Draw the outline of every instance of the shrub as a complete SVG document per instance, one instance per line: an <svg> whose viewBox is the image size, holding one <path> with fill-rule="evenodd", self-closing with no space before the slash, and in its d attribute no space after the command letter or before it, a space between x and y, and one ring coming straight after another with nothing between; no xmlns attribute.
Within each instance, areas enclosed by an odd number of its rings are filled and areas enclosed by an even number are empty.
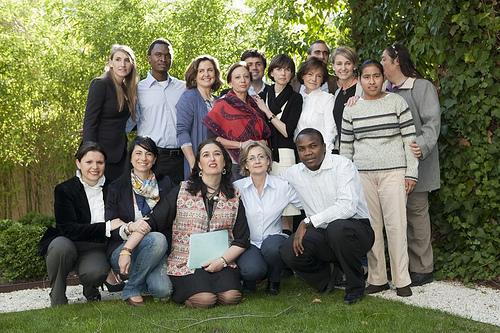
<svg viewBox="0 0 500 333"><path fill-rule="evenodd" d="M37 255L37 246L40 239L47 227L39 224L25 225L19 222L12 222L10 226L0 231L0 270L2 279L12 282L18 280L27 280L41 278L46 275L46 268L43 258ZM0 225L4 224L3 220Z"/></svg>

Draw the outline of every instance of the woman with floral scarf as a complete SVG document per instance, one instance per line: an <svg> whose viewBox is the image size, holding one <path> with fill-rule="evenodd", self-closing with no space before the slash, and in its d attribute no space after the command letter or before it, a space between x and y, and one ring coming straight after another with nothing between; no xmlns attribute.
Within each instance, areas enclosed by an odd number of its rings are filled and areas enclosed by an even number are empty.
<svg viewBox="0 0 500 333"><path fill-rule="evenodd" d="M143 294L149 294L156 298L164 298L170 295L172 287L166 271L166 262L168 245L167 240L171 234L165 225L161 225L148 221L147 217L173 186L168 176L158 180L154 172L158 153L157 147L152 139L139 136L133 141L129 150L129 157L131 168L130 172L126 172L118 179L110 185L106 202L106 219L118 218L126 223L120 228L112 232L110 241L108 245L108 254L113 270L118 273L122 280L127 280L123 290L123 298L130 306L143 306Z"/></svg>

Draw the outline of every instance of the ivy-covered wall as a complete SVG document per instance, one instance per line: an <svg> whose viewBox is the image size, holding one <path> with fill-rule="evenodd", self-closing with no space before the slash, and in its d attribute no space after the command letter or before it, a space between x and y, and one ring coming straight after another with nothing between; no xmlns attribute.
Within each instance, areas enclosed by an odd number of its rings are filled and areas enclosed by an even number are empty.
<svg viewBox="0 0 500 333"><path fill-rule="evenodd" d="M500 275L500 161L500 151L498 121L500 117L498 79L500 74L498 51L500 20L497 15L496 1L453 1L351 0L349 14L344 19L350 26L352 39L362 58L374 57L379 60L382 49L397 41L408 46L418 69L435 84L439 92L442 112L442 125L439 143L442 185L440 190L431 196L431 204L436 268L441 276L451 278L460 278L466 281L499 279Z"/></svg>

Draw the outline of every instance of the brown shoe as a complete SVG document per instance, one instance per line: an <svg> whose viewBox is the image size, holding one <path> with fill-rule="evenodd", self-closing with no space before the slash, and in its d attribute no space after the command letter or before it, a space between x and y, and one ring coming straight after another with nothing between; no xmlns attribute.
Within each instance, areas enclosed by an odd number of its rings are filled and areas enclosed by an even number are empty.
<svg viewBox="0 0 500 333"><path fill-rule="evenodd" d="M399 288L396 288L396 292L398 296L403 297L407 297L412 296L412 292L410 286L410 285L407 286Z"/></svg>
<svg viewBox="0 0 500 333"><path fill-rule="evenodd" d="M124 301L128 304L128 305L136 307L140 307L145 306L145 304L143 300L137 301L132 300L132 298L129 298Z"/></svg>
<svg viewBox="0 0 500 333"><path fill-rule="evenodd" d="M372 294L382 292L382 291L390 289L389 284L387 283L383 285L373 285L369 284L365 289L365 294Z"/></svg>

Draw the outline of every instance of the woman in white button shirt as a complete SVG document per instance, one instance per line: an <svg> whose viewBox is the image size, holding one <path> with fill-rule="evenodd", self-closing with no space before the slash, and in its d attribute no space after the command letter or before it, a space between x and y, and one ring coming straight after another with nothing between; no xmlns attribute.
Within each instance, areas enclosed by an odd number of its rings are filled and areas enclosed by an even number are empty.
<svg viewBox="0 0 500 333"><path fill-rule="evenodd" d="M238 258L238 264L244 284L244 291L251 292L256 291L256 281L268 278L266 292L272 295L279 294L281 273L284 265L281 259L279 251L282 244L291 232L282 228L281 216L284 209L291 203L296 206L300 206L298 198L292 187L283 179L268 174L271 168L272 155L271 151L265 144L258 142L249 142L242 150L240 157L241 174L248 177L238 180L234 184L240 191L241 198L246 208L246 216L250 231L250 247Z"/></svg>
<svg viewBox="0 0 500 333"><path fill-rule="evenodd" d="M328 79L328 72L326 66L322 61L315 58L311 58L301 64L297 76L299 82L305 86L305 91L301 93L303 97L303 101L302 112L295 130L294 139L300 131L306 128L313 128L321 132L324 138L327 152L332 152L337 134L337 130L333 116L334 100L334 96L321 90L321 86Z"/></svg>

